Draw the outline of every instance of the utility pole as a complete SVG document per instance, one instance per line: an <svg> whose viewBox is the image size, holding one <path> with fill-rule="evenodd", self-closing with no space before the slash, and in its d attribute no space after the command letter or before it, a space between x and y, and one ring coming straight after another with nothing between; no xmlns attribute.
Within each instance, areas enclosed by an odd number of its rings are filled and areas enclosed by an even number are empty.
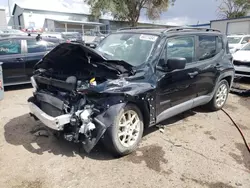
<svg viewBox="0 0 250 188"><path fill-rule="evenodd" d="M10 0L8 0L8 4L9 12L9 16L10 18L12 14L11 11L10 4Z"/></svg>

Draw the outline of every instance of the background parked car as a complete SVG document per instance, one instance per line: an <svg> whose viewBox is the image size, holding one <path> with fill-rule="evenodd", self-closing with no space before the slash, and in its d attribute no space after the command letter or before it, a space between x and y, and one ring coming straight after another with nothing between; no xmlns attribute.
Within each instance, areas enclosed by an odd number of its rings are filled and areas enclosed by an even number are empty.
<svg viewBox="0 0 250 188"><path fill-rule="evenodd" d="M230 53L234 53L238 50L242 48L245 44L249 42L250 38L250 35L231 35L227 37L228 39Z"/></svg>
<svg viewBox="0 0 250 188"><path fill-rule="evenodd" d="M3 76L4 86L28 83L30 82L30 77L32 74L34 65L47 53L59 44L58 40L44 37L44 39L37 41L35 37L31 36L18 36L14 37L0 38L0 62L3 62L2 69L3 67Z"/></svg>
<svg viewBox="0 0 250 188"><path fill-rule="evenodd" d="M236 76L245 77L250 77L250 43L248 43L244 45L244 47L237 51L233 54L233 61L235 69L235 74Z"/></svg>
<svg viewBox="0 0 250 188"><path fill-rule="evenodd" d="M28 34L20 30L10 29L1 29L0 32L0 38L14 36L24 36Z"/></svg>
<svg viewBox="0 0 250 188"><path fill-rule="evenodd" d="M61 34L62 38L68 42L75 42L84 43L84 38L81 33L77 32L62 32Z"/></svg>

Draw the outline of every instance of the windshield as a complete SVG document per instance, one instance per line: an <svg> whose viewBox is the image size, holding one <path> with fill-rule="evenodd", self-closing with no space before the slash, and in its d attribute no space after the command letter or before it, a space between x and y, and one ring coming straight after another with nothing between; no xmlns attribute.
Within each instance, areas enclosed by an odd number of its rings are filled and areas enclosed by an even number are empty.
<svg viewBox="0 0 250 188"><path fill-rule="evenodd" d="M152 35L138 34L132 33L120 33L116 34L112 34L105 38L96 49L98 51L102 53L107 59L112 60L122 60L132 65L133 66L138 66L142 64L148 59L149 55L150 55L155 43L158 38L158 36Z"/></svg>
<svg viewBox="0 0 250 188"><path fill-rule="evenodd" d="M227 37L228 39L228 43L231 44L236 44L240 43L240 42L242 38L243 37Z"/></svg>
<svg viewBox="0 0 250 188"><path fill-rule="evenodd" d="M250 43L249 43L245 45L241 50L250 51Z"/></svg>

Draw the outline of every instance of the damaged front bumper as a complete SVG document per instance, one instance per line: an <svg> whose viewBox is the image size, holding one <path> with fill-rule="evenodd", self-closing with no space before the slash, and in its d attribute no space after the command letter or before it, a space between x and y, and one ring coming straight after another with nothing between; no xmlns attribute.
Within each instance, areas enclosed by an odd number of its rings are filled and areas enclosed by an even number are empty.
<svg viewBox="0 0 250 188"><path fill-rule="evenodd" d="M126 103L121 103L113 105L101 113L94 116L90 117L88 113L90 109L85 108L74 113L68 113L56 116L53 117L40 108L35 98L31 97L28 101L28 105L30 110L30 115L36 119L41 121L44 125L54 130L61 132L66 140L71 141L78 143L83 143L83 148L86 152L90 152L101 138L104 134L109 126L111 126L114 119L118 113L123 107ZM94 134L90 133L94 132Z"/></svg>
<svg viewBox="0 0 250 188"><path fill-rule="evenodd" d="M37 118L44 124L48 127L54 130L61 131L63 130L64 126L65 125L70 123L70 119L71 115L70 114L66 114L55 117L53 117L47 114L40 109L36 104L32 102L28 102L29 107L31 115L36 117Z"/></svg>

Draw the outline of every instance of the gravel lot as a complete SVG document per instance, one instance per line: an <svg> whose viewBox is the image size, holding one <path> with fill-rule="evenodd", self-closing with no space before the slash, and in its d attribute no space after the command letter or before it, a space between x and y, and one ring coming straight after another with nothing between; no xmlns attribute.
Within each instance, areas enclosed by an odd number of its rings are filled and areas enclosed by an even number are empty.
<svg viewBox="0 0 250 188"><path fill-rule="evenodd" d="M113 159L99 143L90 154L86 154L76 145L54 137L35 136L33 132L39 127L44 127L39 122L35 122L28 114L27 98L32 95L32 90L28 87L23 87L8 90L5 94L4 100L0 102L0 188L42 188L111 187L178 187L182 188L186 187L231 188L235 187L250 188L250 156L239 133L230 120L222 111L210 113L200 108L184 113L161 124L166 125L163 133L156 128L149 129L143 139L137 152L119 159ZM229 99L225 108L239 125L250 143L250 98L243 98L230 94Z"/></svg>

